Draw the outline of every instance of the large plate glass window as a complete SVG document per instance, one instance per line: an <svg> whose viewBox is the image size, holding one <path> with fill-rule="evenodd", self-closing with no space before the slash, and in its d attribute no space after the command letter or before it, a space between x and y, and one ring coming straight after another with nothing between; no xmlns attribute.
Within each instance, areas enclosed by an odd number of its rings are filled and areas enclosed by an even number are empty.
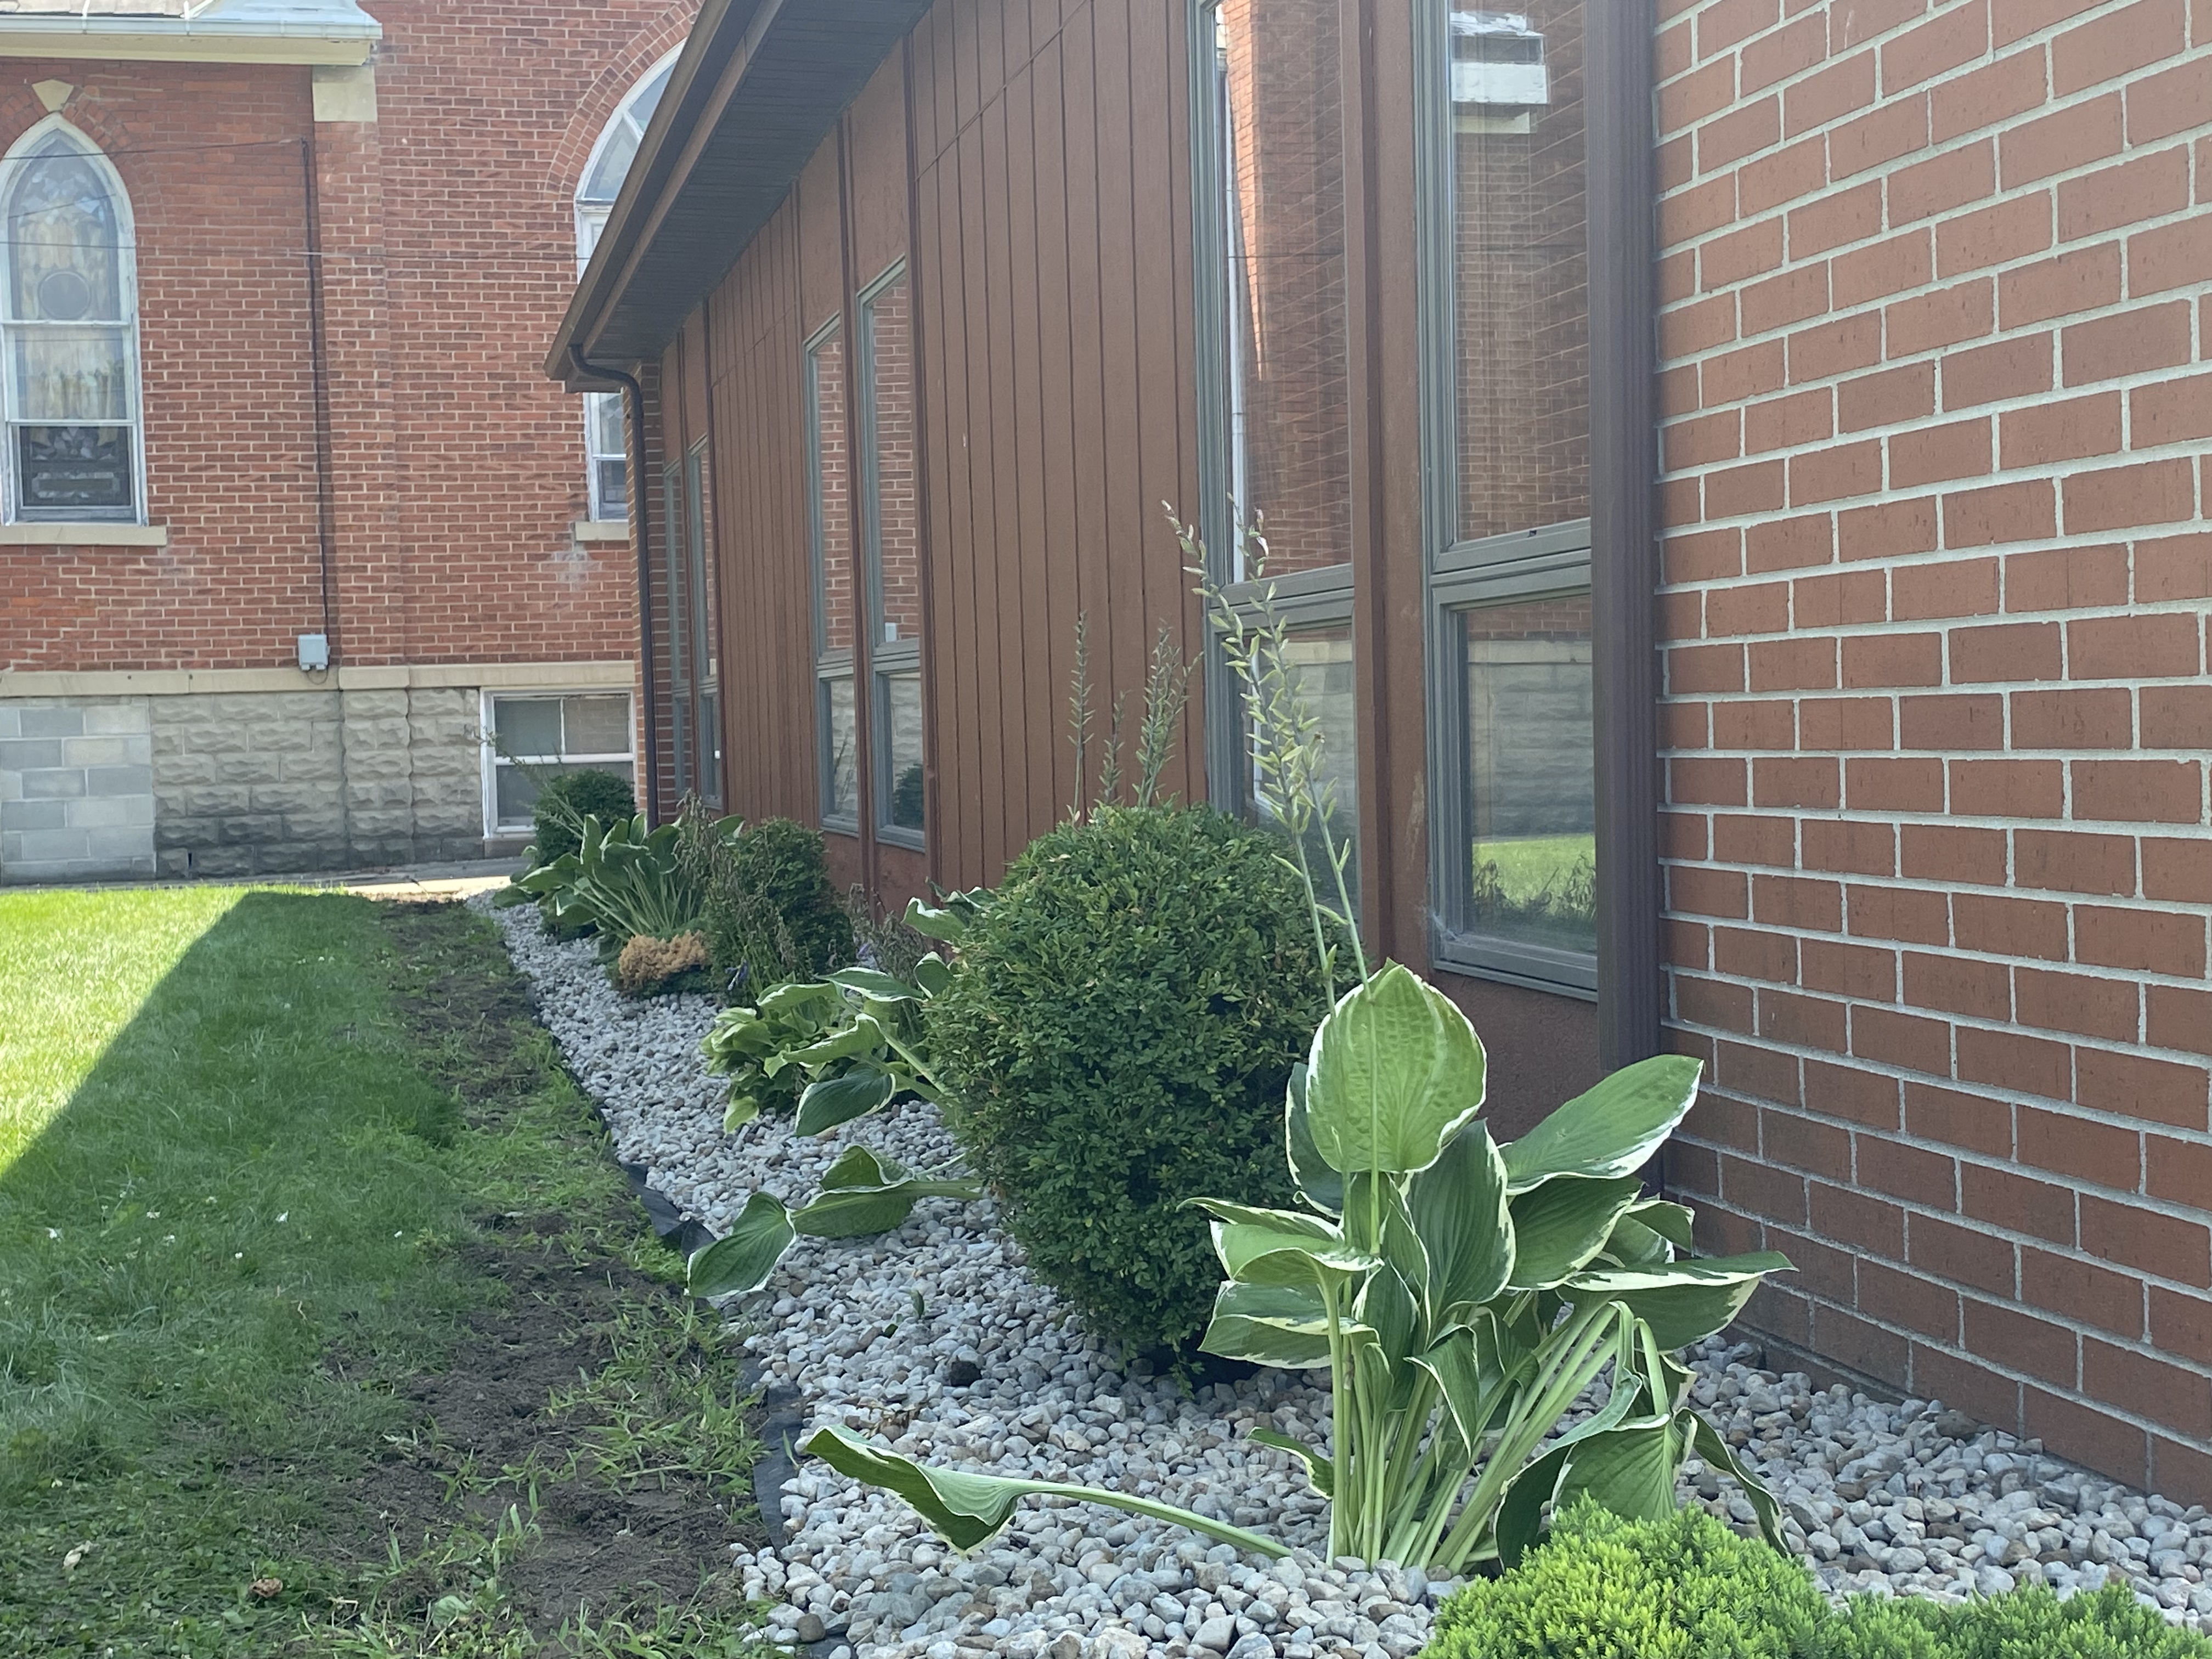
<svg viewBox="0 0 2212 1659"><path fill-rule="evenodd" d="M816 334L805 348L805 373L808 447L809 527L813 586L820 811L823 827L858 833L859 825L859 760L854 630L855 611L851 556L852 469L843 398L845 343L835 321Z"/></svg>
<svg viewBox="0 0 2212 1659"><path fill-rule="evenodd" d="M586 266L595 249L653 113L665 89L680 50L668 53L627 94L596 142L579 182L574 203L579 271ZM586 393L586 447L591 519L619 522L629 517L623 402L621 393Z"/></svg>
<svg viewBox="0 0 2212 1659"><path fill-rule="evenodd" d="M57 116L34 127L11 150L0 171L0 201L4 201L6 280L1 285L0 402L5 411L7 506L14 520L140 520L143 517L138 423L138 354L133 240L129 201L112 164L76 129Z"/></svg>
<svg viewBox="0 0 2212 1659"><path fill-rule="evenodd" d="M722 758L719 697L718 580L712 549L710 487L706 442L703 439L684 457L680 467L665 469L664 589L668 609L672 745L678 797L693 795L714 806L722 803Z"/></svg>
<svg viewBox="0 0 2212 1659"><path fill-rule="evenodd" d="M1597 904L1590 590L1590 366L1583 0L1536 0L1524 11L1491 11L1419 0L1425 361L1449 370L1429 374L1423 388L1429 481L1433 885L1439 962L1464 970L1584 995L1595 993Z"/></svg>
<svg viewBox="0 0 2212 1659"><path fill-rule="evenodd" d="M873 781L877 831L883 839L919 848L925 845L926 811L921 539L915 439L911 288L902 264L895 266L860 294L859 309L863 349L861 411L870 631L868 654L876 691L870 720L878 769Z"/></svg>
<svg viewBox="0 0 2212 1659"><path fill-rule="evenodd" d="M483 721L486 741L485 820L487 835L500 836L530 833L532 811L543 784L557 775L590 769L612 773L635 786L635 757L630 696L627 692L486 693L483 696Z"/></svg>
<svg viewBox="0 0 2212 1659"><path fill-rule="evenodd" d="M1237 543L1237 521L1263 524L1267 580L1293 631L1292 663L1325 735L1340 839L1356 838L1358 818L1352 603L1351 481L1342 74L1336 9L1302 0L1212 0L1193 8L1193 45L1197 279L1202 344L1200 360L1201 523L1214 575L1241 609L1256 609L1264 588ZM1208 787L1217 800L1253 807L1255 782L1240 691L1209 645Z"/></svg>

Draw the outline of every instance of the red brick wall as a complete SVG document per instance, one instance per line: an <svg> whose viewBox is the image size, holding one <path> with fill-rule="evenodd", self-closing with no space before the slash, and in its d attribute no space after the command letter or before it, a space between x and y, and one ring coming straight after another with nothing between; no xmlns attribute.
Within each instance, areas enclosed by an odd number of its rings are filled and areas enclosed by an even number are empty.
<svg viewBox="0 0 2212 1659"><path fill-rule="evenodd" d="M2212 1134L2208 1134L2207 926L2212 899L2203 766L2212 730L2204 635L2212 559L2201 495L2212 409L2212 4L2169 0L2082 6L2060 0L1718 0L1670 6L1660 34L1668 906L1674 1040L1711 1060L1712 1085L1672 1167L1718 1244L1783 1248L1801 1270L1753 1309L1767 1329L2185 1501L2212 1499Z"/></svg>
<svg viewBox="0 0 2212 1659"><path fill-rule="evenodd" d="M0 69L0 146L45 116L30 84L58 78L81 88L64 112L110 153L130 191L138 228L149 515L170 531L165 550L0 548L0 670L282 666L298 633L321 629L301 142L313 137L320 188L331 384L340 658L352 664L607 659L635 652L634 574L623 544L573 544L568 526L587 514L580 402L542 378L538 361L574 286L575 250L571 197L592 143L629 86L684 36L690 0L623 0L551 9L501 0L456 4L398 0L380 8L377 125L314 124L306 68L13 61Z"/></svg>

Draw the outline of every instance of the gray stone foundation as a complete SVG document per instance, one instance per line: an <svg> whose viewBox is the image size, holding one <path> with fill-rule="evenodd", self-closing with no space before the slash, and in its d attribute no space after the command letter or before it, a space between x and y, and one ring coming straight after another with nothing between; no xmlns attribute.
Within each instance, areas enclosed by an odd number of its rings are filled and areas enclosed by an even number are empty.
<svg viewBox="0 0 2212 1659"><path fill-rule="evenodd" d="M408 690L210 692L121 697L0 698L0 880L13 883L185 876L238 877L486 857L506 845L486 842L483 821L478 692L467 687Z"/></svg>

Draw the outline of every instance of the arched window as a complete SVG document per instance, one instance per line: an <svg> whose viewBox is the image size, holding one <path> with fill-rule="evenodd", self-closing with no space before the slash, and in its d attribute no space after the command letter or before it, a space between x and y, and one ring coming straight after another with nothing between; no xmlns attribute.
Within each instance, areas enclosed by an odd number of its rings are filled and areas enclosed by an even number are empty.
<svg viewBox="0 0 2212 1659"><path fill-rule="evenodd" d="M663 58L628 94L599 136L584 169L574 199L579 270L589 262L681 49ZM618 393L586 393L586 446L592 519L617 521L629 516L622 398Z"/></svg>
<svg viewBox="0 0 2212 1659"><path fill-rule="evenodd" d="M0 211L5 217L5 279L0 288L0 330L5 355L0 391L8 431L5 465L7 516L15 520L138 520L143 506L139 478L137 331L132 223L127 196L111 163L88 138L58 116L33 127L0 161Z"/></svg>

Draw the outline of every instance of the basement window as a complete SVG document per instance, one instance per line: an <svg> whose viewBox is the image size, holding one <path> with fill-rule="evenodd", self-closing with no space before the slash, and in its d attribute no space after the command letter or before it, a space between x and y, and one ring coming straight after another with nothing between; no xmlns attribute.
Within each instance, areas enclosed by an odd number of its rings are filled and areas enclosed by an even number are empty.
<svg viewBox="0 0 2212 1659"><path fill-rule="evenodd" d="M635 785L635 747L630 694L599 692L502 694L483 693L485 829L488 836L502 837L532 832L532 815L542 787L555 777L586 769L607 771Z"/></svg>

